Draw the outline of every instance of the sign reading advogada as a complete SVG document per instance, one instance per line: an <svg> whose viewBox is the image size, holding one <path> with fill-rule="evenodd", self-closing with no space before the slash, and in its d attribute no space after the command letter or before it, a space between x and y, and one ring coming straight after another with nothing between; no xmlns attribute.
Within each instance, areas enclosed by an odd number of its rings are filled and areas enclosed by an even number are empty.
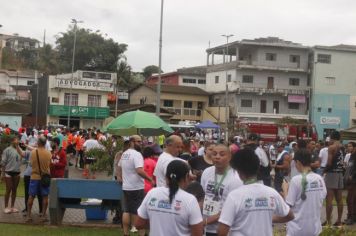
<svg viewBox="0 0 356 236"><path fill-rule="evenodd" d="M78 80L62 79L56 78L55 81L55 86L59 88L71 88L71 82L72 84L72 89L94 90L101 91L106 91L110 92L114 91L114 87L112 83L95 81L82 80Z"/></svg>

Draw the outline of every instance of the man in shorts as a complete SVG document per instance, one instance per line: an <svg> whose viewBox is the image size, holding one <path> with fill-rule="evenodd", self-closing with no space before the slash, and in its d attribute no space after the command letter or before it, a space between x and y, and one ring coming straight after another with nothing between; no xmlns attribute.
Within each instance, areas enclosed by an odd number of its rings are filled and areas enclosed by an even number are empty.
<svg viewBox="0 0 356 236"><path fill-rule="evenodd" d="M130 218L133 217L132 223L136 220L137 216L137 211L142 202L144 198L144 179L148 180L153 186L155 181L145 173L143 168L144 164L144 160L142 154L140 153L141 149L142 140L140 136L135 135L130 138L130 145L129 149L125 151L122 155L118 165L118 182L122 181L122 187L124 195L123 202L123 226L124 236L129 235ZM140 230L139 235L143 235L145 234L144 230Z"/></svg>
<svg viewBox="0 0 356 236"><path fill-rule="evenodd" d="M333 207L332 202L335 197L337 203L338 215L337 220L333 226L341 226L342 224L341 219L343 211L342 189L344 189L343 176L344 168L343 161L345 156L343 147L340 141L340 134L338 131L334 131L330 137L330 145L328 149L328 156L327 165L325 171L325 184L327 189L326 206L326 221L322 225L331 224L331 219L332 211Z"/></svg>
<svg viewBox="0 0 356 236"><path fill-rule="evenodd" d="M46 216L46 212L48 205L49 186L45 187L41 185L41 177L40 172L43 174L50 174L51 153L45 149L47 139L43 136L38 137L38 148L31 152L31 162L32 170L30 183L29 188L28 211L26 222L32 222L31 213L33 203L35 196L40 194L42 197L42 214L39 220L43 222L48 220Z"/></svg>

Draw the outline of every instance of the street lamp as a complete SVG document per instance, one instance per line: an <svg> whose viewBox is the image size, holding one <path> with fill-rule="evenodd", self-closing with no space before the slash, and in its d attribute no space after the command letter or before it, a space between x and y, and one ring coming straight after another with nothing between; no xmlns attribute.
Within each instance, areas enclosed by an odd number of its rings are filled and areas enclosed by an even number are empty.
<svg viewBox="0 0 356 236"><path fill-rule="evenodd" d="M158 78L157 89L156 114L158 116L160 116L160 102L161 84L161 76L162 58L162 37L163 19L163 12L164 0L161 0L161 4L160 21L160 25L159 44L159 63Z"/></svg>
<svg viewBox="0 0 356 236"><path fill-rule="evenodd" d="M2 69L2 47L3 49L2 44L2 36L0 39L0 69ZM0 25L0 29L2 27L1 23Z"/></svg>
<svg viewBox="0 0 356 236"><path fill-rule="evenodd" d="M226 84L225 93L225 142L228 142L228 124L229 120L228 113L228 106L229 108L228 101L228 76L227 67L225 70L225 79L226 77L225 86ZM224 62L226 63L228 59L229 54L228 49L228 44L229 38L235 36L232 34L226 34L220 36L227 38L226 39L226 51L224 54ZM227 60L225 57L227 54Z"/></svg>
<svg viewBox="0 0 356 236"><path fill-rule="evenodd" d="M72 73L71 77L70 86L69 102L68 113L67 127L70 128L70 114L71 110L72 96L72 90L73 84L74 72L75 54L76 44L76 40L77 24L79 23L83 23L83 21L79 21L75 19L72 19L71 23L75 24L74 25L74 43L73 47L72 64L71 73Z"/></svg>

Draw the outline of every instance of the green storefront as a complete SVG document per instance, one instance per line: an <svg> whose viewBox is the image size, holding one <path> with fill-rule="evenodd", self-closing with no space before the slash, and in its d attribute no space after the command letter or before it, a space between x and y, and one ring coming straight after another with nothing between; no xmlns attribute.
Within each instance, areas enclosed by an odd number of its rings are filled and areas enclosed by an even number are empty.
<svg viewBox="0 0 356 236"><path fill-rule="evenodd" d="M71 106L71 107L63 105L50 105L48 114L51 121L58 119L59 124L67 125L68 115L69 109L70 107L70 127L88 128L94 126L98 127L102 127L103 120L110 116L110 111L109 107L98 107L76 106Z"/></svg>

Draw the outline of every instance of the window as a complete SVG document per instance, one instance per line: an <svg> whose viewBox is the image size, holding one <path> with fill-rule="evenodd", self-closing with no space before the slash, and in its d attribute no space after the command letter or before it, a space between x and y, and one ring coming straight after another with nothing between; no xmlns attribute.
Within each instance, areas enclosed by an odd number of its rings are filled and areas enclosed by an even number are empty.
<svg viewBox="0 0 356 236"><path fill-rule="evenodd" d="M78 106L78 94L73 94L72 92L71 96L72 94L71 99L71 105L69 102L70 98L70 94L69 93L65 93L64 100L64 105L69 106Z"/></svg>
<svg viewBox="0 0 356 236"><path fill-rule="evenodd" d="M220 101L220 99L219 98L215 98L215 103L214 101L215 105L219 105Z"/></svg>
<svg viewBox="0 0 356 236"><path fill-rule="evenodd" d="M196 84L196 79L187 78L183 78L183 83L187 83Z"/></svg>
<svg viewBox="0 0 356 236"><path fill-rule="evenodd" d="M164 100L163 102L163 106L166 107L173 107L173 100Z"/></svg>
<svg viewBox="0 0 356 236"><path fill-rule="evenodd" d="M321 112L322 108L320 107L318 107L317 110L319 112Z"/></svg>
<svg viewBox="0 0 356 236"><path fill-rule="evenodd" d="M227 77L227 82L231 82L231 78L232 78L231 74L228 74Z"/></svg>
<svg viewBox="0 0 356 236"><path fill-rule="evenodd" d="M88 106L91 107L100 107L101 101L101 95L88 95Z"/></svg>
<svg viewBox="0 0 356 236"><path fill-rule="evenodd" d="M269 61L276 61L276 59L277 55L274 53L266 53L266 60Z"/></svg>
<svg viewBox="0 0 356 236"><path fill-rule="evenodd" d="M34 82L36 81L32 81L28 80L27 82L27 86L31 86L36 83Z"/></svg>
<svg viewBox="0 0 356 236"><path fill-rule="evenodd" d="M289 85L294 86L299 86L299 78L289 78Z"/></svg>
<svg viewBox="0 0 356 236"><path fill-rule="evenodd" d="M289 59L291 63L296 63L300 62L300 56L298 55L290 55L290 59Z"/></svg>
<svg viewBox="0 0 356 236"><path fill-rule="evenodd" d="M289 109L293 109L298 110L299 108L299 103L288 103L288 107Z"/></svg>
<svg viewBox="0 0 356 236"><path fill-rule="evenodd" d="M332 113L332 108L328 108L328 113Z"/></svg>
<svg viewBox="0 0 356 236"><path fill-rule="evenodd" d="M253 76L251 75L243 75L242 79L242 83L253 83Z"/></svg>
<svg viewBox="0 0 356 236"><path fill-rule="evenodd" d="M322 63L331 64L331 55L329 54L317 54L317 62Z"/></svg>
<svg viewBox="0 0 356 236"><path fill-rule="evenodd" d="M199 79L198 82L198 84L206 84L206 80L204 79Z"/></svg>
<svg viewBox="0 0 356 236"><path fill-rule="evenodd" d="M52 97L51 101L52 99L52 103L59 103L59 98L57 97Z"/></svg>
<svg viewBox="0 0 356 236"><path fill-rule="evenodd" d="M219 83L219 76L215 76L215 83Z"/></svg>
<svg viewBox="0 0 356 236"><path fill-rule="evenodd" d="M193 107L192 102L193 101L184 101L184 108L192 108Z"/></svg>
<svg viewBox="0 0 356 236"><path fill-rule="evenodd" d="M335 77L325 77L326 81L326 84L331 85L335 85L336 79Z"/></svg>
<svg viewBox="0 0 356 236"><path fill-rule="evenodd" d="M251 109L252 105L252 100L250 100L242 99L241 102L241 107L250 107Z"/></svg>

